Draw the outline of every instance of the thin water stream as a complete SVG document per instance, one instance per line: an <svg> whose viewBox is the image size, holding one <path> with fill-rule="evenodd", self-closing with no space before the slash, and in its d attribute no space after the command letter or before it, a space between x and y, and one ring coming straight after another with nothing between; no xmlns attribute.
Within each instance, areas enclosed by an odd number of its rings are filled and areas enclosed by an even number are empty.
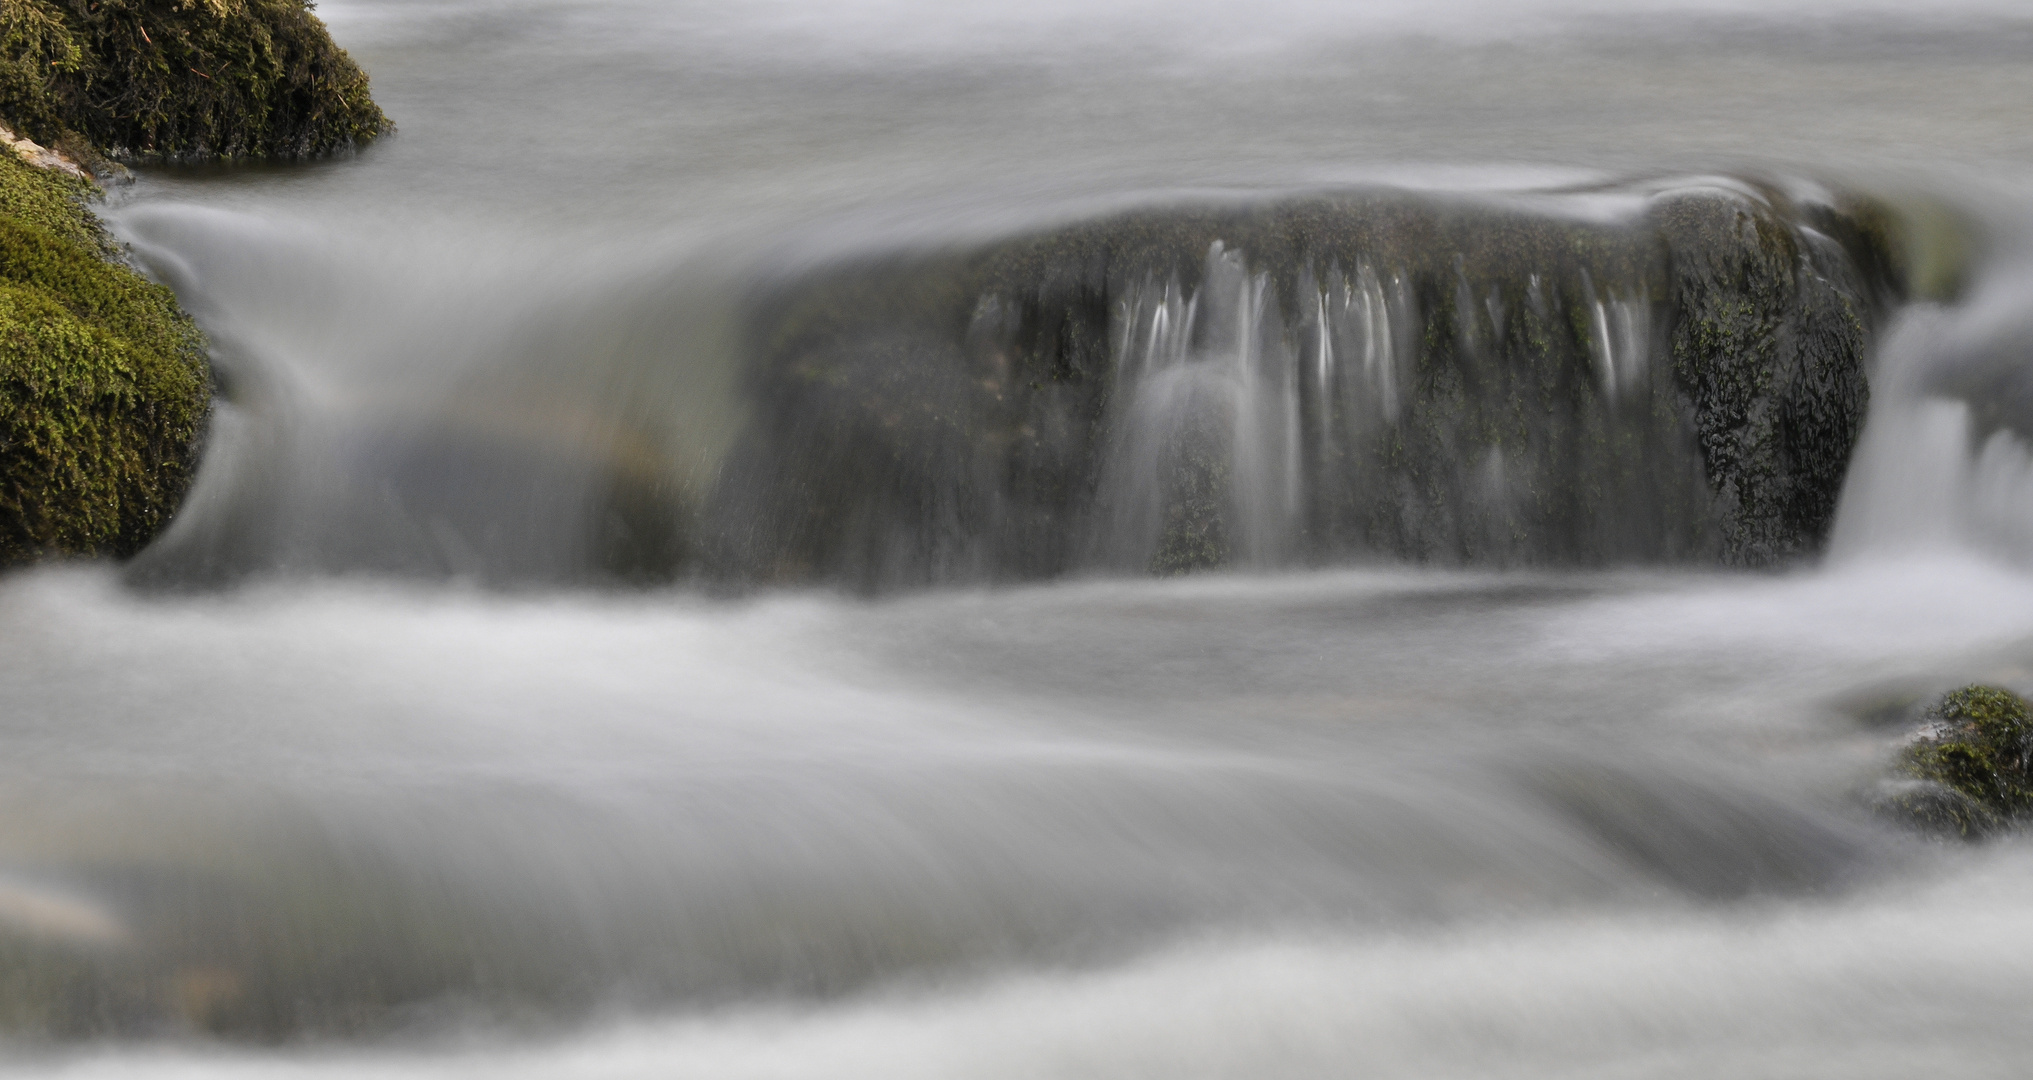
<svg viewBox="0 0 2033 1080"><path fill-rule="evenodd" d="M45 566L0 578L0 1009L16 1027L0 1075L82 1077L1405 1077L2018 1076L2033 1046L2033 848L1942 846L1873 819L1863 801L1928 696L1975 679L2033 690L2033 407L2022 410L2033 217L2033 25L2012 4L1961 3L1923 16L1889 5L1614 5L1046 4L327 1L320 9L402 131L356 157L297 169L147 170L108 211L144 266L174 286L215 342L223 393L199 483L172 530L130 566ZM1118 208L1362 185L1612 217L1646 184L1723 172L1842 184L1956 207L1984 241L1962 295L1897 311L1872 362L1870 411L1825 558L1754 573L1646 563L1457 565L1307 556L1298 541L1339 425L1396 419L1410 297L1387 264L1346 265L1306 283L1318 306L1288 324L1267 307L1244 251L1212 250L1197 286L1151 278L1112 322L1120 382L1094 515L1064 536L1069 573L1024 583L961 568L910 588L844 592L824 582L731 592L702 577L614 572L613 550L701 505L765 410L744 363L751 305L782 283L865 250L935 250ZM1226 438L1217 467L1242 480L1234 563L1218 573L1149 578L1166 441L1205 422ZM1591 280L1591 353L1611 397L1643 386L1657 340L1648 298Z"/></svg>

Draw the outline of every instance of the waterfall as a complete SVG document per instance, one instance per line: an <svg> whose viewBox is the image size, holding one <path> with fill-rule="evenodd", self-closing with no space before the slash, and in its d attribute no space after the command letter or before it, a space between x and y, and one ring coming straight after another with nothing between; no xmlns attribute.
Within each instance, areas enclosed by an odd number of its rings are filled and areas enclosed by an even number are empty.
<svg viewBox="0 0 2033 1080"><path fill-rule="evenodd" d="M1848 562L1903 556L1973 553L2023 564L2033 563L2033 446L2028 440L2027 414L2015 408L2005 382L2023 375L2025 364L2024 312L2033 300L2033 276L2002 271L1988 278L1983 292L1960 305L1920 304L1905 312L1886 339L1875 374L1873 411L1858 447L1831 540L1831 559Z"/></svg>
<svg viewBox="0 0 2033 1080"><path fill-rule="evenodd" d="M1591 331L1589 343L1605 393L1613 399L1627 398L1641 391L1649 372L1652 334L1650 298L1642 294L1613 296L1600 293L1584 271L1582 289L1587 296Z"/></svg>
<svg viewBox="0 0 2033 1080"><path fill-rule="evenodd" d="M1249 269L1245 255L1216 242L1208 251L1201 286L1184 292L1176 280L1145 280L1116 306L1117 411L1112 419L1097 508L1096 560L1117 569L1177 571L1233 560L1242 565L1275 566L1290 556L1305 488L1300 466L1301 361L1270 301L1268 276Z"/></svg>
<svg viewBox="0 0 2033 1080"><path fill-rule="evenodd" d="M1415 301L1405 273L1394 271L1380 275L1368 260L1359 260L1352 275L1345 274L1337 263L1331 265L1316 284L1309 268L1300 278L1300 294L1313 302L1298 337L1309 344L1313 359L1309 402L1314 422L1309 427L1314 485L1330 487L1351 482L1350 465L1340 443L1387 427L1398 420L1405 406L1405 395L1416 373L1411 369L1416 354L1411 339L1418 325Z"/></svg>

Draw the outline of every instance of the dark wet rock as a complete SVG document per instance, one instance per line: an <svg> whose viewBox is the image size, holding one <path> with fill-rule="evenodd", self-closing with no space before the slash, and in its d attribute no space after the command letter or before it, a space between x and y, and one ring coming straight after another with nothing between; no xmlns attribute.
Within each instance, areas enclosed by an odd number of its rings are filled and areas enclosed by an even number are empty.
<svg viewBox="0 0 2033 1080"><path fill-rule="evenodd" d="M1527 203L1366 192L1142 210L986 241L852 258L772 284L753 304L748 390L757 420L731 456L707 514L712 570L742 581L828 580L864 587L960 580L1022 580L1088 569L1179 571L1224 564L1268 566L1385 558L1453 565L1782 564L1815 554L1824 540L1868 398L1864 369L1880 320L1906 289L1883 207L1855 199L1805 205L1772 188L1733 181Z"/></svg>
<svg viewBox="0 0 2033 1080"><path fill-rule="evenodd" d="M1663 197L1652 212L1671 255L1674 308L1671 348L1676 382L1687 393L1710 486L1717 496L1724 561L1761 566L1814 549L1827 531L1869 396L1861 366L1870 334L1871 294L1856 260L1827 236L1784 220L1768 206L1696 192Z"/></svg>

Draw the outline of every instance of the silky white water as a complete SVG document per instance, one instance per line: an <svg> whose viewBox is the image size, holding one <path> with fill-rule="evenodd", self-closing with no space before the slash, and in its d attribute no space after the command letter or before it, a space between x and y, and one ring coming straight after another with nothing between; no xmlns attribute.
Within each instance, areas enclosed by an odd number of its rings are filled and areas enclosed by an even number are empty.
<svg viewBox="0 0 2033 1080"><path fill-rule="evenodd" d="M319 9L402 130L356 157L291 169L147 170L108 210L141 264L174 286L214 340L223 393L197 488L170 532L130 566L42 566L0 580L0 932L20 956L112 974L110 1034L6 1044L0 1074L81 1077L1318 1077L2016 1076L2033 1048L2033 848L1934 844L1872 818L1864 801L1929 696L1978 679L2033 690L2033 465L2015 406L2033 278L2021 253L2033 185L2033 25L2011 4L1962 3L1921 17L1888 4L1502 5L1002 5L327 0ZM1197 356L1174 330L1191 299L1153 280L1128 326L1138 369L1106 483L1137 493L1165 424L1200 409L1236 431L1228 462L1254 494L1239 568L1167 581L1138 573L1151 509L1126 495L1071 580L855 597L813 588L733 596L684 580L646 585L581 574L608 462L702 489L744 427L738 305L759 283L873 244L948 241L1184 191L1259 192L1352 181L1544 199L1581 181L1736 169L1822 177L1955 204L1983 233L1964 296L1898 314L1873 365L1872 405L1825 560L1766 574L1651 569L1471 571L1387 565L1294 569L1278 544L1298 461L1282 385L1261 381L1249 275L1212 269L1205 309L1238 343ZM1389 268L1348 267L1310 323L1317 349L1279 362L1386 417L1398 392ZM1604 291L1592 327L1608 385L1637 371L1645 307ZM0 997L63 1005L27 961L0 976Z"/></svg>

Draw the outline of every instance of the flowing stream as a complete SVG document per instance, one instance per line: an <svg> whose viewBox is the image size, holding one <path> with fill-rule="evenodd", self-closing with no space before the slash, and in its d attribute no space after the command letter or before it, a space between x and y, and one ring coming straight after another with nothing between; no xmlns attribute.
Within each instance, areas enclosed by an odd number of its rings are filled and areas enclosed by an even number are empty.
<svg viewBox="0 0 2033 1080"><path fill-rule="evenodd" d="M0 1007L0 1076L125 1077L1881 1077L2020 1077L2033 1053L2033 846L1937 844L1874 819L1865 800L1929 698L1971 680L2033 689L2033 25L2016 4L1605 3L936 3L931 0L325 0L319 9L401 131L355 157L295 168L145 169L106 212L141 264L174 287L213 339L222 391L201 476L171 530L130 565L49 565L0 577ZM751 431L770 429L743 364L748 305L774 285L863 251L948 246L1119 208L1360 184L1609 214L1617 185L1727 173L1851 185L1963 220L1970 271L1956 296L1896 311L1871 362L1871 405L1825 559L1750 573L1612 558L1590 567L1304 558L1295 545L1331 424L1392 422L1402 405L1408 294L1389 265L1336 266L1301 321L1276 323L1241 252L1213 249L1198 289L1152 278L1113 322L1122 381L1095 516L1064 536L1068 572L1019 582L952 560L939 574L738 589L643 557L647 537L684 532ZM1210 423L1240 492L1231 565L1215 573L1150 577L1164 447ZM1657 335L1647 297L1591 281L1589 333L1604 388L1642 388Z"/></svg>

